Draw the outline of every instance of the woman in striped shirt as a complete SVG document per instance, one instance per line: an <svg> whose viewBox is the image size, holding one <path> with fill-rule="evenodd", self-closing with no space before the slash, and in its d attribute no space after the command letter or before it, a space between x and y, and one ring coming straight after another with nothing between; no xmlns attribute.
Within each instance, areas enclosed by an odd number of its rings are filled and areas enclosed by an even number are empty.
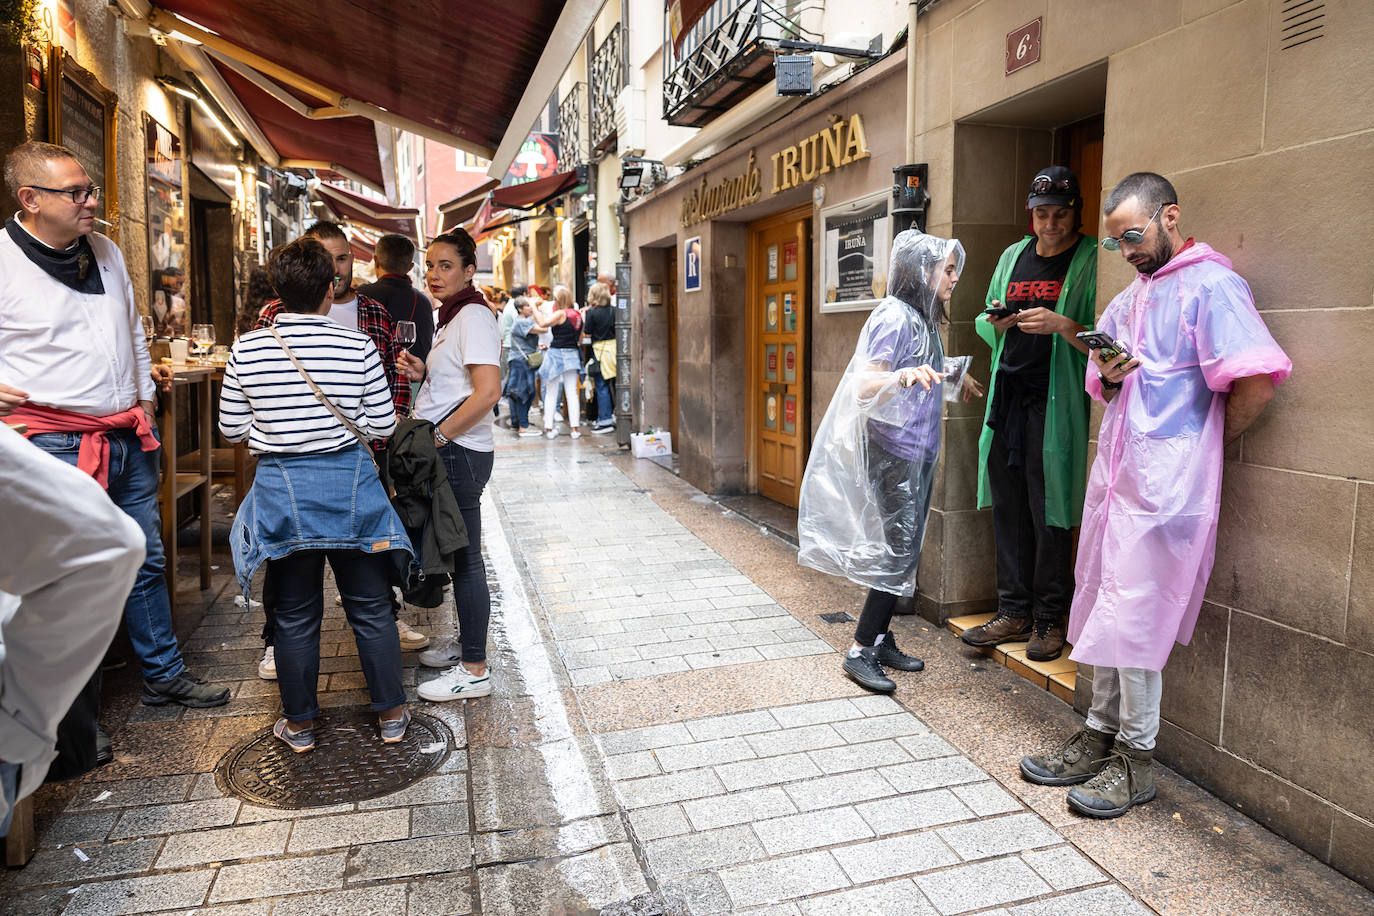
<svg viewBox="0 0 1374 916"><path fill-rule="evenodd" d="M411 555L411 546L379 480L370 451L339 417L346 418L363 438L383 439L395 429L396 419L386 375L376 347L368 337L329 320L334 269L329 252L314 238L301 238L271 252L267 271L283 305L274 326L240 336L226 368L220 403L220 430L229 441L246 441L259 460L253 486L236 516L231 539L239 582L247 595L257 566L266 561L276 607L275 648L278 683L285 714L273 732L298 753L314 748L313 723L319 712L316 694L323 601L323 566L328 559L350 623L384 743L401 742L409 721L401 675L401 650L391 608L391 584L398 551ZM339 416L315 395L303 372L308 374Z"/></svg>

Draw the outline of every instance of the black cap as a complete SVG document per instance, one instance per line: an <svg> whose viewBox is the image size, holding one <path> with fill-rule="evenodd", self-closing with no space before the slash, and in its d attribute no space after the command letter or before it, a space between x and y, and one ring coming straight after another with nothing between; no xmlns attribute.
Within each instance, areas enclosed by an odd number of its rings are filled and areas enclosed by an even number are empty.
<svg viewBox="0 0 1374 916"><path fill-rule="evenodd" d="M1082 198L1077 178L1071 170L1062 166L1050 166L1039 171L1032 182L1026 205L1027 209L1045 205L1075 208L1082 208Z"/></svg>

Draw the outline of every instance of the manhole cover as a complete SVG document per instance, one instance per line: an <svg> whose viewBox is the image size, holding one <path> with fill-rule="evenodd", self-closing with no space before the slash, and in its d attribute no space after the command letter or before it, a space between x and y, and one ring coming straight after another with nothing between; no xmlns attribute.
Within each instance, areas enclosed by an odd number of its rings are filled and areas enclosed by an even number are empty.
<svg viewBox="0 0 1374 916"><path fill-rule="evenodd" d="M319 807L374 798L402 789L439 768L454 748L453 734L443 722L431 716L411 710L412 721L402 742L386 745L380 740L375 714L364 707L330 710L315 721L316 749L299 755L273 736L269 726L226 754L215 770L220 788L257 805L291 809Z"/></svg>

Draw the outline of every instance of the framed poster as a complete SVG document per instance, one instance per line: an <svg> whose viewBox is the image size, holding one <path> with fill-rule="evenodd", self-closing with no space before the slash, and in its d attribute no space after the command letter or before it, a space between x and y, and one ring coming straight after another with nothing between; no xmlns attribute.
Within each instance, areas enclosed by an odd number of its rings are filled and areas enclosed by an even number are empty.
<svg viewBox="0 0 1374 916"><path fill-rule="evenodd" d="M48 113L52 141L70 149L94 183L102 188L101 214L110 225L103 228L116 242L119 217L117 186L116 124L118 96L103 86L91 73L80 66L62 49L53 47L48 84Z"/></svg>
<svg viewBox="0 0 1374 916"><path fill-rule="evenodd" d="M821 264L822 313L869 310L875 307L886 292L892 234L890 190L884 190L822 211Z"/></svg>
<svg viewBox="0 0 1374 916"><path fill-rule="evenodd" d="M145 115L144 125L145 155L148 195L147 213L149 269L151 286L149 304L158 336L186 336L190 331L187 280L187 222L185 197L182 180L182 146L178 137L154 119Z"/></svg>
<svg viewBox="0 0 1374 916"><path fill-rule="evenodd" d="M685 292L693 292L701 290L702 248L699 235L685 240L683 261L684 267L684 283L683 288Z"/></svg>

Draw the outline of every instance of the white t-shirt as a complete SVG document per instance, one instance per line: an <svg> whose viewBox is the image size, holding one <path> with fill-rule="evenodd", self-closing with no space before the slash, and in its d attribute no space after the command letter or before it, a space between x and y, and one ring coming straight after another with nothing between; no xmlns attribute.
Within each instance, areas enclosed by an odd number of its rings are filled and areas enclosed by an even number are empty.
<svg viewBox="0 0 1374 916"><path fill-rule="evenodd" d="M426 362L427 375L415 402L414 416L436 423L442 421L460 402L474 391L468 367L474 365L500 366L501 340L499 322L490 309L476 304L461 309L451 321L437 332ZM492 452L494 448L490 411L484 411L483 416L475 426L453 441L475 451Z"/></svg>
<svg viewBox="0 0 1374 916"><path fill-rule="evenodd" d="M332 304L327 317L336 323L351 330L358 330L358 300L356 296L346 303L336 302Z"/></svg>

